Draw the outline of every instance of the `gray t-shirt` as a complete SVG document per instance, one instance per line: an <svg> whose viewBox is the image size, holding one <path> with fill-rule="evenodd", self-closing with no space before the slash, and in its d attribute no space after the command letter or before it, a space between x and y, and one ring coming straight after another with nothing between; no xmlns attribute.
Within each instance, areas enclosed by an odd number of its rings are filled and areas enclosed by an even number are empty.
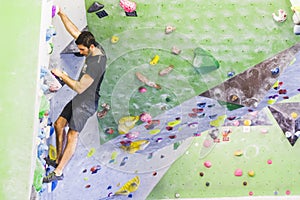
<svg viewBox="0 0 300 200"><path fill-rule="evenodd" d="M88 56L86 59L78 80L85 74L87 74L93 78L94 80L92 84L83 92L81 94L77 94L73 99L73 106L77 106L82 105L90 107L91 109L95 109L94 111L97 109L98 103L100 96L99 91L100 93L100 86L103 80L106 68L106 60L107 60L105 52L101 46L97 46L100 50L101 51L101 55L92 56ZM95 105L95 107L92 106Z"/></svg>

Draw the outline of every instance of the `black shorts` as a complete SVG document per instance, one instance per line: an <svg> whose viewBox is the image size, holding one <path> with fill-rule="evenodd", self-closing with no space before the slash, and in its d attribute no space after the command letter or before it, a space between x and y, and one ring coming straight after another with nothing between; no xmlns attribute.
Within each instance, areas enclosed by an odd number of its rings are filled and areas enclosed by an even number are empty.
<svg viewBox="0 0 300 200"><path fill-rule="evenodd" d="M69 124L69 128L78 132L81 132L85 125L88 119L96 112L96 108L95 105L87 105L83 103L79 105L74 105L73 101L70 101L64 108L60 115L61 117L65 118L68 122Z"/></svg>

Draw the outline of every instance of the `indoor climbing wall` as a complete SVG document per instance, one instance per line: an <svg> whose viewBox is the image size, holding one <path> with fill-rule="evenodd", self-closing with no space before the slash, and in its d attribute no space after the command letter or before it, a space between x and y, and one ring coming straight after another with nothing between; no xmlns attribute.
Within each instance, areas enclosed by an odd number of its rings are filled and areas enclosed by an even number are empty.
<svg viewBox="0 0 300 200"><path fill-rule="evenodd" d="M296 82L299 75L299 36L294 34L291 5L289 1L239 1L235 0L223 1L185 1L181 0L167 1L111 1L105 0L100 2L104 7L93 12L86 12L88 28L96 37L107 53L107 69L101 89L100 112L102 103L110 104L110 110L104 119L98 119L99 135L91 137L92 132L81 133L82 143L74 160L78 161L76 168L77 177L71 177L65 181L79 183L72 185L72 189L80 192L76 193L76 198L81 199L87 196L93 199L153 199L258 196L274 196L299 195L299 175L297 167L300 163L296 156L299 152L297 140L298 136L298 108L300 85ZM68 197L73 196L66 185L56 188L56 196L67 193ZM287 18L280 21L276 18L279 9L283 9L287 14ZM94 1L85 0L86 11L93 5Z"/></svg>
<svg viewBox="0 0 300 200"><path fill-rule="evenodd" d="M101 90L103 103L109 103L112 107L106 118L99 120L101 147L102 151L113 153L122 164L115 166L117 161L111 162L111 156L100 156L99 160L114 169L129 172L150 172L169 166L169 170L149 195L149 199L158 199L178 197L210 197L260 195L285 195L296 189L297 182L288 163L298 163L293 156L298 150L290 144L266 107L299 94L298 87L288 76L281 73L292 67L299 46L294 46L299 39L293 32L291 5L288 1L275 2L271 1L220 1L176 1L164 2L158 1L137 1L134 12L127 12L121 8L118 1L101 1L104 7L100 12L87 14L88 26L106 50L108 58L106 78ZM288 16L286 21L278 22L272 18L272 13L278 14L279 9L286 10ZM136 76L137 72L142 74L153 82L161 86L161 90L147 85ZM154 119L152 123L144 122L133 117L143 113L150 114ZM127 129L121 126L122 119L132 123ZM173 66L167 75L161 76L160 72L168 67ZM277 181L269 179L278 173ZM94 1L86 1L87 9ZM180 153L174 153L184 143ZM189 148L190 141L185 139L194 138ZM234 191L228 190L233 185ZM273 86L276 82L282 85ZM163 148L171 146L167 151ZM282 163L286 163L286 167L282 167ZM108 15L98 15L104 12ZM182 154L184 155L172 164Z"/></svg>

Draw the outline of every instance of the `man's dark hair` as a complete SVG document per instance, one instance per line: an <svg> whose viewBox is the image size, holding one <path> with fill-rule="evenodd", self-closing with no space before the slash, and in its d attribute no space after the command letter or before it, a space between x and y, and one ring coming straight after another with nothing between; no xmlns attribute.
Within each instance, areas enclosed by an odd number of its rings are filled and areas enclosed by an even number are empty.
<svg viewBox="0 0 300 200"><path fill-rule="evenodd" d="M93 44L93 45L97 46L97 43L96 43L94 35L91 32L87 31L83 31L78 37L75 41L76 45L82 45L88 48Z"/></svg>

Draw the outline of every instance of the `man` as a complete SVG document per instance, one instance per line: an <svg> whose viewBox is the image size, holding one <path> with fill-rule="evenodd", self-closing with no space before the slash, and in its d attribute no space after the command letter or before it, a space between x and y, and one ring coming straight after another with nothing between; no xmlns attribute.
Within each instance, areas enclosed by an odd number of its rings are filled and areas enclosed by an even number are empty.
<svg viewBox="0 0 300 200"><path fill-rule="evenodd" d="M59 10L57 14L61 19L66 29L74 38L80 53L82 55L86 57L85 63L80 74L78 81L74 80L61 70L57 69L52 69L51 71L55 76L59 78L72 89L78 93L64 108L62 112L54 124L56 138L57 160L55 161L48 158L45 159L47 163L55 168L49 175L43 178L43 183L48 183L57 180L61 180L64 178L63 174L63 170L74 153L76 148L79 133L80 133L89 117L90 117L96 112L98 105L100 86L104 76L107 58L103 48L96 42L94 37L90 32L86 31L80 32L78 28L73 24L66 14ZM66 137L65 127L69 126L67 137ZM65 139L67 139L66 144L64 149Z"/></svg>

